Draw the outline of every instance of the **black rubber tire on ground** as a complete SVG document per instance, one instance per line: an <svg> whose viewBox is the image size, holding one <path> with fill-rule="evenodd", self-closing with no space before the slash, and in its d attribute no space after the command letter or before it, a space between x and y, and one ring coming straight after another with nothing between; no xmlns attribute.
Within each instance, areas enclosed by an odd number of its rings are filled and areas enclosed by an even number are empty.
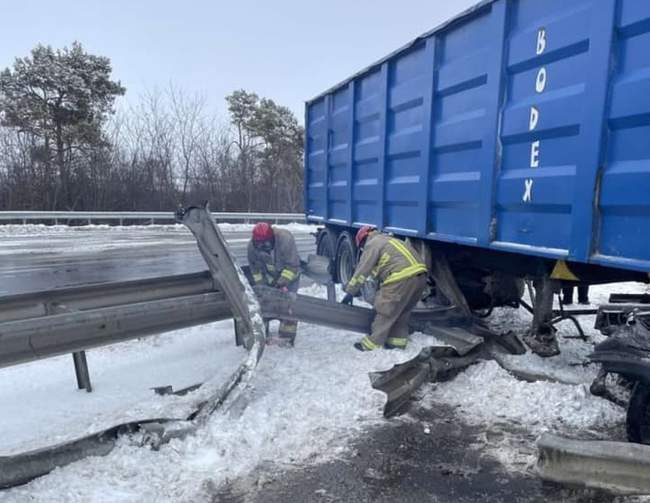
<svg viewBox="0 0 650 503"><path fill-rule="evenodd" d="M628 405L626 422L628 439L631 443L632 442L650 445L650 384L644 383L639 381L635 385Z"/></svg>
<svg viewBox="0 0 650 503"><path fill-rule="evenodd" d="M330 270L332 271L333 281L337 282L336 269L334 266L336 259L336 254L337 236L335 232L328 228L324 228L319 233L317 239L316 254L322 256L328 257L330 260Z"/></svg>
<svg viewBox="0 0 650 503"><path fill-rule="evenodd" d="M338 281L343 284L347 284L352 277L357 263L357 249L355 239L351 233L347 231L342 231L338 238L335 267Z"/></svg>

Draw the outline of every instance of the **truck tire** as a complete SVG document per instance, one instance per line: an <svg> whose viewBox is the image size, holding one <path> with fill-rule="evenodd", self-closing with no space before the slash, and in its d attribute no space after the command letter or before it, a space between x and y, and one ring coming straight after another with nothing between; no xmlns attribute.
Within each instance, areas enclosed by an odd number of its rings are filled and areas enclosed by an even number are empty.
<svg viewBox="0 0 650 503"><path fill-rule="evenodd" d="M351 233L347 231L343 231L338 238L337 246L335 267L337 279L341 284L347 284L352 277L357 263L357 248L354 238Z"/></svg>
<svg viewBox="0 0 650 503"><path fill-rule="evenodd" d="M650 445L650 385L640 381L635 384L628 406L626 421L628 440L632 442Z"/></svg>

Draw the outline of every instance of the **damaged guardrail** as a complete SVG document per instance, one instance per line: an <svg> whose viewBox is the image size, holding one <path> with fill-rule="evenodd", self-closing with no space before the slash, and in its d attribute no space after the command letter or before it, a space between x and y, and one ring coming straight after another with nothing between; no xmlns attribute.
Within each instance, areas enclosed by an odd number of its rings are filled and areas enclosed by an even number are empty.
<svg viewBox="0 0 650 503"><path fill-rule="evenodd" d="M650 494L650 446L629 443L606 441L585 441L568 439L545 433L538 441L539 452L537 466L538 472L543 479L556 482L601 489L620 494Z"/></svg>
<svg viewBox="0 0 650 503"><path fill-rule="evenodd" d="M263 353L265 344L265 329L261 308L244 274L232 257L218 228L207 208L190 208L178 216L194 234L214 280L220 286L223 293L213 293L127 305L6 322L0 325L0 342L4 343L4 354L11 354L19 358L38 357L44 352L69 351L84 340L84 344L96 345L106 341L109 336L114 343L117 335L125 339L155 328L158 332L177 328L185 323L196 323L211 317L210 310L217 306L220 313L230 310L237 320L248 352L245 358L224 384L213 386L206 400L202 401L187 418L146 419L116 426L71 442L13 456L0 457L0 487L9 487L27 482L52 470L90 455L106 455L113 449L119 436L125 434L139 434L141 442L157 447L173 438L190 434L203 424L212 413L225 404L237 386L242 392L250 380ZM35 341L41 342L45 347L33 347ZM54 334L51 342L47 336ZM152 309L152 304L160 310Z"/></svg>

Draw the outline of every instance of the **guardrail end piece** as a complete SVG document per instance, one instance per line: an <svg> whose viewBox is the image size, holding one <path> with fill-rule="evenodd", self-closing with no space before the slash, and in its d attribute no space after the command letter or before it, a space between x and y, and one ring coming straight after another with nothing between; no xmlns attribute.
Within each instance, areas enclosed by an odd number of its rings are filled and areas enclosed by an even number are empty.
<svg viewBox="0 0 650 503"><path fill-rule="evenodd" d="M650 494L650 446L630 443L609 441L593 441L573 440L545 433L538 441L538 451L537 471L542 479L555 482L604 490L616 494L628 494L645 495Z"/></svg>

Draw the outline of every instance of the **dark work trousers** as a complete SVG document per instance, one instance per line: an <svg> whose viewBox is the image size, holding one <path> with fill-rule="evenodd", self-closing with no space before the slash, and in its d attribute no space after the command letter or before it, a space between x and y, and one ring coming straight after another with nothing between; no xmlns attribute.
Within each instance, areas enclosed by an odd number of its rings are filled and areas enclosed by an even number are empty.
<svg viewBox="0 0 650 503"><path fill-rule="evenodd" d="M587 285L580 285L577 287L578 291L578 302L582 304L588 304L589 302L588 296L589 286ZM568 305L573 304L573 295L574 287L572 286L562 287L562 292L563 304Z"/></svg>

